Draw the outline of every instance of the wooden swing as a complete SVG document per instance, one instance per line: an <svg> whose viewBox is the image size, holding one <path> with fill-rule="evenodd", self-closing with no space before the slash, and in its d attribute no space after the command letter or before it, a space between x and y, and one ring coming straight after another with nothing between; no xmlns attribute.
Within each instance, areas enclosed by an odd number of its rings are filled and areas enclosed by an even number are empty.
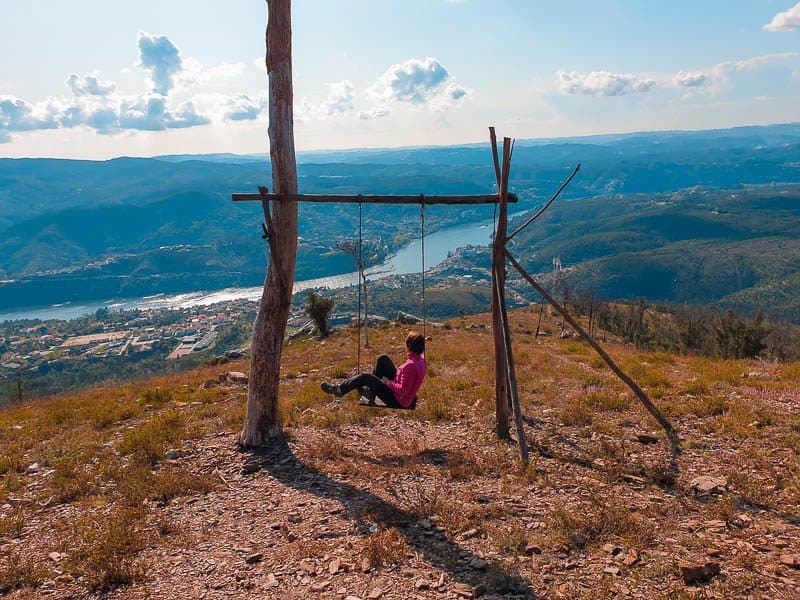
<svg viewBox="0 0 800 600"><path fill-rule="evenodd" d="M360 371L361 363L362 293L362 282L364 286L364 326L368 327L368 312L366 306L366 275L363 260L363 221L362 204L359 200L358 271L359 275L358 290L358 311L357 326L358 330L357 343L357 371ZM426 301L425 292L426 288L425 275L425 208L426 200L424 194L420 194L419 198L420 204L420 235L421 257L421 270L422 320L423 336L427 341L426 316ZM391 410L407 410L412 411L416 409L418 400L416 396L409 407L387 405L378 397L373 398L366 394L363 389L359 391L359 405L361 406Z"/></svg>

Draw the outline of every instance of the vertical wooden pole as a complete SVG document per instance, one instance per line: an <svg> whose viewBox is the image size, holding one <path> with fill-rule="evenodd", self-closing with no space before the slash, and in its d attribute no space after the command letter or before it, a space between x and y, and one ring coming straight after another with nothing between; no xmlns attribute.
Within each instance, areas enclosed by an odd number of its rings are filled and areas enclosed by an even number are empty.
<svg viewBox="0 0 800 600"><path fill-rule="evenodd" d="M279 376L283 341L291 304L297 249L297 227L298 215L297 202L274 202L272 213L271 249L268 268L258 314L254 325L246 420L239 442L245 447L260 447L282 431L278 405ZM269 14L266 35L266 63L269 82L269 134L273 189L277 194L297 194L297 177L293 127L293 103L291 25L291 0L267 0ZM269 212L269 207L265 202L264 210Z"/></svg>
<svg viewBox="0 0 800 600"><path fill-rule="evenodd" d="M503 326L500 307L496 296L493 292L492 301L492 317L495 354L495 394L496 432L497 437L503 439L509 439L509 410L510 406L505 346L503 338ZM499 200L499 210L497 226L493 243L492 268L492 284L494 289L503 289L505 285L505 265L504 246L507 233L507 192L503 183L504 178L500 168L500 161L498 157L496 134L494 128L489 127ZM503 145L503 165L506 155L510 156L510 138L504 138Z"/></svg>

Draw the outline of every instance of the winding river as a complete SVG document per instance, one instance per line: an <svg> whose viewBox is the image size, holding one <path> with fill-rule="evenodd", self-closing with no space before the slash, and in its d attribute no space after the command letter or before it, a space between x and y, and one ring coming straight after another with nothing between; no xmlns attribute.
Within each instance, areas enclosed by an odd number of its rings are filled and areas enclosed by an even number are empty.
<svg viewBox="0 0 800 600"><path fill-rule="evenodd" d="M160 308L184 308L240 299L259 300L263 286L228 288L211 292L201 291L170 295L161 294L147 297L96 302L67 303L43 307L21 309L0 313L0 321L19 319L57 319L68 320L92 313L101 308L113 310ZM425 236L426 269L436 266L445 260L451 251L469 245L485 245L490 243L492 231L492 220L448 227ZM416 239L401 249L382 264L374 267L372 271L389 272L384 274L374 275L373 279L381 277L421 272L420 240ZM321 278L295 282L294 293L314 288L336 289L356 284L357 273L348 273Z"/></svg>

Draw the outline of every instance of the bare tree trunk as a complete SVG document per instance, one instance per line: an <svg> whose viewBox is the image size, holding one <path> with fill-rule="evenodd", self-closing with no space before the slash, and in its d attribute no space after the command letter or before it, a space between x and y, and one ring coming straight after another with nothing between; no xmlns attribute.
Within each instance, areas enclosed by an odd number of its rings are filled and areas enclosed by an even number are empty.
<svg viewBox="0 0 800 600"><path fill-rule="evenodd" d="M258 314L254 326L246 421L240 440L244 447L261 447L272 437L281 434L281 422L278 401L280 366L283 341L291 303L297 250L297 229L298 215L297 202L276 201L270 217L268 202L264 202L265 215L270 226L269 234L271 238L269 264ZM273 190L277 194L297 194L298 189L293 131L293 104L291 30L291 0L267 0L269 14L266 35L266 64L269 80L269 135Z"/></svg>

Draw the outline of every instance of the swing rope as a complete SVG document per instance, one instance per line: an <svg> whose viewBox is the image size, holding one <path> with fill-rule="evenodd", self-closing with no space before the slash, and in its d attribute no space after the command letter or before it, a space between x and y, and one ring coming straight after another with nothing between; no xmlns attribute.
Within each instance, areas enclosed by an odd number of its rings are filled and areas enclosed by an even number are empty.
<svg viewBox="0 0 800 600"><path fill-rule="evenodd" d="M426 202L424 194L420 194L420 226L422 274L422 305L423 337L427 339L426 330L426 297L425 293L426 289L425 272L425 202Z"/></svg>
<svg viewBox="0 0 800 600"><path fill-rule="evenodd" d="M360 372L361 362L362 298L362 278L364 277L363 268L363 205L361 201L361 195L359 195L358 248L358 259L357 272L358 279L357 283L358 291L358 308L357 327L358 331L357 340L357 367L356 372ZM420 194L420 229L422 292L422 319L423 337L427 338L427 317L426 294L425 263L425 209L426 199L424 194ZM364 320L368 319L368 315L364 314Z"/></svg>

